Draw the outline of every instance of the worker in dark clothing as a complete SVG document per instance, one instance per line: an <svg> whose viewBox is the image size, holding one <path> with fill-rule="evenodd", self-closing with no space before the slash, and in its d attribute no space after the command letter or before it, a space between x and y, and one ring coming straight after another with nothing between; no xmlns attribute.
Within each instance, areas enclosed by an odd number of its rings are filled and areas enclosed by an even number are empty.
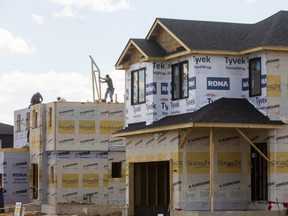
<svg viewBox="0 0 288 216"><path fill-rule="evenodd" d="M32 105L38 104L42 102L43 100L43 99L42 95L38 92L36 93L32 96L30 103L30 106L29 107Z"/></svg>
<svg viewBox="0 0 288 216"><path fill-rule="evenodd" d="M106 78L101 78L100 76L100 80L104 80L100 82L103 83L107 83L107 87L108 86L106 90L104 102L106 102L108 95L108 93L111 101L112 103L113 101L113 99L114 89L112 80L108 74L104 77Z"/></svg>

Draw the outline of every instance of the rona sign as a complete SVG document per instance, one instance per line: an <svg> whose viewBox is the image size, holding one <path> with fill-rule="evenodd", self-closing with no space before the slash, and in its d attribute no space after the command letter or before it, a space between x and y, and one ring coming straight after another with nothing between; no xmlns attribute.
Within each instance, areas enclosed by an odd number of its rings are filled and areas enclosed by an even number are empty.
<svg viewBox="0 0 288 216"><path fill-rule="evenodd" d="M210 77L207 77L207 90L230 90L230 79L228 78Z"/></svg>

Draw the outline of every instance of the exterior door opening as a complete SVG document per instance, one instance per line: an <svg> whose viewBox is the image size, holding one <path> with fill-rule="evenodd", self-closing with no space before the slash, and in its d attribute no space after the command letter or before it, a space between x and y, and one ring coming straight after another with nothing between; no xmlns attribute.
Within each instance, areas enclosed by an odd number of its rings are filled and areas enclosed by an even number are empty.
<svg viewBox="0 0 288 216"><path fill-rule="evenodd" d="M38 199L38 164L32 164L32 176L33 180L32 181L33 187L33 191L32 198L34 199Z"/></svg>
<svg viewBox="0 0 288 216"><path fill-rule="evenodd" d="M160 214L167 215L169 206L170 194L170 184L169 161L159 161L161 162L156 162L134 163L134 190L135 206L134 212L135 216L146 216L148 215L152 216Z"/></svg>
<svg viewBox="0 0 288 216"><path fill-rule="evenodd" d="M266 202L268 198L267 181L267 162L255 149L251 147L251 200L254 201L265 200ZM267 155L267 143L257 143L256 146L266 157Z"/></svg>

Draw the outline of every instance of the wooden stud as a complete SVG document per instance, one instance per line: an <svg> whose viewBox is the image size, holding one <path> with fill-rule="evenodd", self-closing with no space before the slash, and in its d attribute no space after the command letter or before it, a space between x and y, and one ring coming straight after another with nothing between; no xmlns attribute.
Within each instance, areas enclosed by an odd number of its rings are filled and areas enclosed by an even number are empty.
<svg viewBox="0 0 288 216"><path fill-rule="evenodd" d="M210 128L210 198L211 212L215 211L214 210L214 150L213 133L213 128Z"/></svg>
<svg viewBox="0 0 288 216"><path fill-rule="evenodd" d="M187 141L192 129L193 128L189 128L187 129L186 130L186 131L183 137L180 142L179 147L181 149L182 149Z"/></svg>

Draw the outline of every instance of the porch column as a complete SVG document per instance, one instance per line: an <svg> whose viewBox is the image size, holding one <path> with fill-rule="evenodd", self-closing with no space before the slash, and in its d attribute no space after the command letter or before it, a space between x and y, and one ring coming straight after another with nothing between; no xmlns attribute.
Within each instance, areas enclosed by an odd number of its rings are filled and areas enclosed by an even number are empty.
<svg viewBox="0 0 288 216"><path fill-rule="evenodd" d="M213 133L213 128L210 128L210 198L211 212L215 211L214 210L214 150Z"/></svg>

